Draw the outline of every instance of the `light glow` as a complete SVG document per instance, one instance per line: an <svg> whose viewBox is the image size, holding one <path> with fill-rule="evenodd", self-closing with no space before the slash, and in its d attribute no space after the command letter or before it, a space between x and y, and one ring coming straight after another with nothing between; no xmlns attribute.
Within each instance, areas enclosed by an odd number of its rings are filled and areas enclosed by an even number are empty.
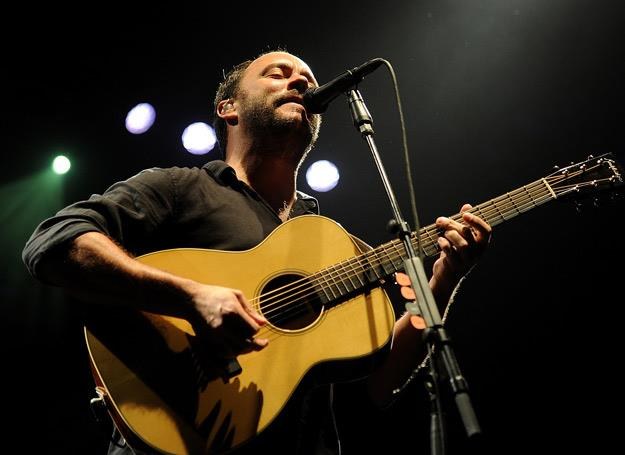
<svg viewBox="0 0 625 455"><path fill-rule="evenodd" d="M71 167L71 163L69 159L63 155L59 155L53 160L52 167L53 171L57 174L61 175L67 173Z"/></svg>
<svg viewBox="0 0 625 455"><path fill-rule="evenodd" d="M203 122L196 122L187 127L182 134L182 141L183 145L187 151L193 154L198 155L206 154L213 149L216 143L216 136L212 127Z"/></svg>
<svg viewBox="0 0 625 455"><path fill-rule="evenodd" d="M148 103L140 103L130 110L126 116L125 125L128 131L133 134L141 134L150 129L155 120L155 110L153 106Z"/></svg>
<svg viewBox="0 0 625 455"><path fill-rule="evenodd" d="M335 188L338 183L340 176L337 167L329 161L325 160L319 160L311 165L306 172L306 179L308 184L313 190L321 192L326 192Z"/></svg>

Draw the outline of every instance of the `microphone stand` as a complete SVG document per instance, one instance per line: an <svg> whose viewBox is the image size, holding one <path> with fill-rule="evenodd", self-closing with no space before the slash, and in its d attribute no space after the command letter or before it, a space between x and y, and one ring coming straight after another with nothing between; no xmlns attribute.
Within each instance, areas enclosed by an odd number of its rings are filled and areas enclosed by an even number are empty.
<svg viewBox="0 0 625 455"><path fill-rule="evenodd" d="M349 106L354 124L368 144L380 175L393 211L394 218L391 222L404 246L406 253L404 268L409 277L416 296L417 305L408 304L407 309L414 314L418 314L425 320L426 326L424 338L428 344L428 349L432 354L429 366L431 380L437 380L436 364L434 356L438 353L449 379L455 402L466 432L469 438L480 434L481 430L472 406L466 381L462 375L443 325L442 320L428 282L420 255L417 255L411 240L411 232L407 223L402 217L397 201L378 152L373 136L372 118L358 90L352 89L347 93ZM432 453L443 455L445 445L442 439L442 412L431 397L433 408L439 416L437 421L432 420L432 440L431 445ZM429 386L428 391L432 394L438 388Z"/></svg>

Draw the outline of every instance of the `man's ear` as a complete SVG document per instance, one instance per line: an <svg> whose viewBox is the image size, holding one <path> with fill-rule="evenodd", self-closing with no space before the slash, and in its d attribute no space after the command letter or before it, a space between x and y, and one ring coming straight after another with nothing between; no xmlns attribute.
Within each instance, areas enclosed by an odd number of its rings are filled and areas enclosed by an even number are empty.
<svg viewBox="0 0 625 455"><path fill-rule="evenodd" d="M217 115L231 125L236 125L238 122L238 115L236 110L236 106L233 100L227 99L219 102L217 108Z"/></svg>

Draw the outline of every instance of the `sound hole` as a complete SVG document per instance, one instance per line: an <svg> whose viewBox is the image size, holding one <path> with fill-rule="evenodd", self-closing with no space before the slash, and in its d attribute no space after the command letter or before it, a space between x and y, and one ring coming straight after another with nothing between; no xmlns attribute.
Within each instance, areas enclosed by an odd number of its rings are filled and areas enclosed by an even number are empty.
<svg viewBox="0 0 625 455"><path fill-rule="evenodd" d="M260 305L262 313L273 326L289 330L295 330L303 328L313 323L319 316L324 307L320 296L314 287L304 276L293 274L285 274L272 279L265 286L262 291Z"/></svg>

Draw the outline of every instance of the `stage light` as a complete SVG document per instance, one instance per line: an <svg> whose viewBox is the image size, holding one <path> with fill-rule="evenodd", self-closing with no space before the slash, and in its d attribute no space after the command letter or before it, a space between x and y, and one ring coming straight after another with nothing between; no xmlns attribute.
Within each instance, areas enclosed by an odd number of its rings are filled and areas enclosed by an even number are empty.
<svg viewBox="0 0 625 455"><path fill-rule="evenodd" d="M186 150L193 154L198 155L206 154L213 149L216 143L216 136L212 127L205 123L201 122L196 122L187 127L182 134L182 143Z"/></svg>
<svg viewBox="0 0 625 455"><path fill-rule="evenodd" d="M326 192L335 188L338 183L340 176L337 167L329 161L325 160L320 160L313 163L308 169L306 173L306 179L308 184L313 190L321 192Z"/></svg>
<svg viewBox="0 0 625 455"><path fill-rule="evenodd" d="M55 174L61 175L67 173L71 167L71 163L69 159L63 155L59 155L53 160L52 167Z"/></svg>
<svg viewBox="0 0 625 455"><path fill-rule="evenodd" d="M126 116L125 125L128 131L133 134L141 134L147 131L153 124L155 120L155 110L153 106L148 103L140 103L130 110Z"/></svg>

